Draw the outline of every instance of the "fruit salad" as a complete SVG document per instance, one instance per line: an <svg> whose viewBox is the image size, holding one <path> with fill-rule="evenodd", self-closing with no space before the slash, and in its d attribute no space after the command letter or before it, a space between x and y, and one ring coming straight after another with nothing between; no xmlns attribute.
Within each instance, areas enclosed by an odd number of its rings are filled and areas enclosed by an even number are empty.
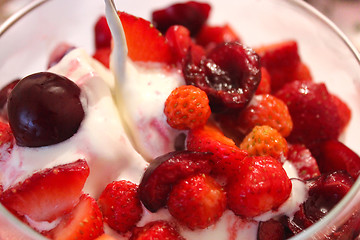
<svg viewBox="0 0 360 240"><path fill-rule="evenodd" d="M352 118L352 113L347 103L328 89L326 84L314 78L310 66L302 58L299 44L295 38L250 47L231 22L221 25L210 23L211 5L204 2L189 1L165 6L151 12L151 19L144 19L119 9L115 21L108 14L99 17L94 24L94 52L89 52L68 42L61 43L50 53L47 66L44 70L14 80L0 90L0 203L26 225L49 239L131 239L188 239L287 239L302 232L323 218L350 191L360 172L360 156L340 141ZM329 239L355 239L360 233L360 213L355 214L331 235ZM114 57L119 46L125 60L121 62ZM120 36L114 34L114 21L120 23ZM126 45L117 45L119 36L126 40ZM117 69L122 69L121 75L116 74Z"/></svg>

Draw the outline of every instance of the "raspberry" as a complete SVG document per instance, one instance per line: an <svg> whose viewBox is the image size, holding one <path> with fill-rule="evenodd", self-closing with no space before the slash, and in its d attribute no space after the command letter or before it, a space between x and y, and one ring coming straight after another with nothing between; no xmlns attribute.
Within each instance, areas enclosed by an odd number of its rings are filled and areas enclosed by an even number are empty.
<svg viewBox="0 0 360 240"><path fill-rule="evenodd" d="M207 121L211 114L208 97L205 92L198 88L193 86L189 86L185 85L177 88L173 90L167 99L165 103L165 107L164 112L167 118L168 124L172 127L180 130L191 129L205 125Z"/></svg>
<svg viewBox="0 0 360 240"><path fill-rule="evenodd" d="M138 194L138 186L135 184L128 181L123 180L121 181L115 181L107 185L107 186L100 196L98 201L99 205L104 217L104 221L112 228L118 232L123 233L130 231L141 218L143 211L141 203Z"/></svg>
<svg viewBox="0 0 360 240"><path fill-rule="evenodd" d="M242 128L245 134L251 131L255 126L260 125L267 125L277 130L283 137L287 137L291 132L293 127L293 123L289 112L287 106L283 101L276 97L268 94L263 95L256 95L253 99L251 103L243 110L239 116L238 121L239 121L238 125Z"/></svg>
<svg viewBox="0 0 360 240"><path fill-rule="evenodd" d="M170 213L173 217L187 226L191 229L203 229L215 223L222 215L226 207L226 199L225 194L221 187L212 177L202 174L200 174L183 180L173 187L173 189L169 196L168 203L168 208Z"/></svg>
<svg viewBox="0 0 360 240"><path fill-rule="evenodd" d="M284 161L286 157L288 152L288 148L287 141L281 135L278 131L268 126L264 125L265 126L257 126L244 138L242 143L240 144L240 148L246 150L250 156L270 156L282 162Z"/></svg>

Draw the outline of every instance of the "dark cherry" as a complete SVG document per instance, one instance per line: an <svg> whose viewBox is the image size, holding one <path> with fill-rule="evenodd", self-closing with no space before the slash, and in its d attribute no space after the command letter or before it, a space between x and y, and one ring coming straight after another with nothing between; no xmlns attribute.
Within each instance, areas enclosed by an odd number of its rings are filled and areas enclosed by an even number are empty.
<svg viewBox="0 0 360 240"><path fill-rule="evenodd" d="M211 170L210 162L209 158L212 154L205 153L186 151L175 151L161 156L153 160L148 167L145 172L139 186L139 191L140 199L146 208L152 212L156 212L160 208L165 206L167 201L168 196L172 188L172 185L176 183L180 180L200 173L208 174Z"/></svg>
<svg viewBox="0 0 360 240"><path fill-rule="evenodd" d="M199 32L201 28L207 20L211 9L210 5L206 3L202 3L193 1L191 1L184 3L180 3L174 4L166 8L154 11L152 14L152 21L158 30L165 34L166 30L173 25L182 25L189 29L191 36L195 36Z"/></svg>
<svg viewBox="0 0 360 240"><path fill-rule="evenodd" d="M7 103L8 98L11 92L15 86L20 80L21 79L18 79L14 80L5 86L0 90L0 116L3 120L7 121L8 120Z"/></svg>
<svg viewBox="0 0 360 240"><path fill-rule="evenodd" d="M285 231L284 227L280 221L274 219L270 219L270 220L264 222L260 222L259 224L257 236L257 240L281 240L285 239Z"/></svg>
<svg viewBox="0 0 360 240"><path fill-rule="evenodd" d="M260 60L258 56L252 49L237 42L231 42L220 44L216 47L204 58L200 62L200 64L195 64L189 56L185 59L183 66L183 71L186 82L200 88L206 92L210 100L210 104L213 111L218 112L225 108L240 109L244 108L249 102L253 96L260 82L261 77L260 64Z"/></svg>
<svg viewBox="0 0 360 240"><path fill-rule="evenodd" d="M16 142L19 146L38 147L55 144L63 141L74 135L77 131L84 117L84 112L80 98L80 88L72 81L62 76L48 72L40 72L28 76L22 79L15 87L9 96L8 105L9 124L15 136Z"/></svg>

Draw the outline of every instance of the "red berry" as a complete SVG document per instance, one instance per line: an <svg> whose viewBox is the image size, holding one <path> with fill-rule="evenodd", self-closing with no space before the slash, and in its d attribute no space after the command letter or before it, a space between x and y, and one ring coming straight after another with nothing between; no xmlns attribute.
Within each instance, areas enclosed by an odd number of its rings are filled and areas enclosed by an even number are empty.
<svg viewBox="0 0 360 240"><path fill-rule="evenodd" d="M300 143L304 144L311 149L311 145L325 140L338 139L341 129L341 119L338 113L336 105L333 101L332 95L328 91L324 83L319 83L294 81L285 85L281 90L279 90L275 96L279 98L285 102L289 110L293 123L293 130L287 139L292 143Z"/></svg>
<svg viewBox="0 0 360 240"><path fill-rule="evenodd" d="M342 133L350 121L351 117L351 111L349 107L345 102L335 95L332 95L332 97L333 101L337 108L338 113L340 117L341 123L341 131Z"/></svg>
<svg viewBox="0 0 360 240"><path fill-rule="evenodd" d="M207 49L211 49L215 47L218 44L228 42L232 42L236 41L240 42L240 38L230 26L230 25L226 24L222 26L216 26L204 25L196 36L196 43L202 46Z"/></svg>
<svg viewBox="0 0 360 240"><path fill-rule="evenodd" d="M128 55L133 61L156 62L168 63L169 64L173 62L173 59L170 48L166 41L165 37L148 21L142 18L136 17L132 15L128 14L124 12L118 12L125 33L126 41L128 49Z"/></svg>
<svg viewBox="0 0 360 240"><path fill-rule="evenodd" d="M95 49L97 50L103 48L110 48L111 46L112 36L105 16L100 16L97 21L94 28L95 40Z"/></svg>
<svg viewBox="0 0 360 240"><path fill-rule="evenodd" d="M251 132L247 135L245 137L241 143L240 148L247 151L250 156L270 156L282 163L284 162L287 156L288 152L288 147L286 139L276 130L266 125L261 126L255 126Z"/></svg>
<svg viewBox="0 0 360 240"><path fill-rule="evenodd" d="M97 49L93 56L93 58L94 58L100 62L106 67L109 68L110 62L110 60L111 48L99 48L101 49Z"/></svg>
<svg viewBox="0 0 360 240"><path fill-rule="evenodd" d="M220 185L211 177L201 174L203 175L198 175L185 179L174 185L169 197L167 205L170 213L177 220L191 229L204 229L215 223L222 215L226 207L226 199L225 194Z"/></svg>
<svg viewBox="0 0 360 240"><path fill-rule="evenodd" d="M69 212L78 202L81 195L84 184L89 174L89 169L85 160L79 160L78 161L37 172L24 181L6 190L0 197L0 201L5 207L21 216L27 216L36 221L52 221L61 216Z"/></svg>
<svg viewBox="0 0 360 240"><path fill-rule="evenodd" d="M283 137L287 137L291 132L293 127L293 123L287 106L282 100L272 95L267 94L263 95L262 94L254 96L251 102L240 114L238 118L238 124L245 134L249 133L255 126L262 125L267 125L277 130Z"/></svg>
<svg viewBox="0 0 360 240"><path fill-rule="evenodd" d="M159 30L164 33L173 25L181 25L185 27L190 30L191 36L195 36L207 20L211 9L210 4L193 1L183 3L177 3L170 6L166 8L153 11L152 16L152 21Z"/></svg>
<svg viewBox="0 0 360 240"><path fill-rule="evenodd" d="M201 173L207 174L211 172L211 167L208 153L204 153L185 151L176 151L178 152L173 152L160 156L152 161L146 170L139 186L139 190L140 198L145 207L152 212L155 212L166 205L167 197L171 190L172 186L182 179Z"/></svg>
<svg viewBox="0 0 360 240"><path fill-rule="evenodd" d="M101 194L98 200L99 205L101 210L104 217L104 221L113 229L120 233L125 233L133 228L140 219L141 219L143 211L141 203L139 198L137 185L128 181L123 180L121 181L115 181L107 185L105 189Z"/></svg>
<svg viewBox="0 0 360 240"><path fill-rule="evenodd" d="M253 217L277 208L289 198L292 188L292 184L281 164L274 158L267 156L262 156L260 157L247 157L243 159L240 173L229 182L227 186L226 191L228 202L228 207L237 215L245 217Z"/></svg>
<svg viewBox="0 0 360 240"><path fill-rule="evenodd" d="M271 92L271 78L269 72L265 69L267 68L261 67L261 78L260 83L255 93L256 94L270 94Z"/></svg>
<svg viewBox="0 0 360 240"><path fill-rule="evenodd" d="M51 239L58 240L65 240L72 239L85 240L94 239L96 238L104 233L102 216L98 205L97 204L96 200L89 196L85 194L81 196L80 201L68 215L64 216L59 224L50 232Z"/></svg>
<svg viewBox="0 0 360 240"><path fill-rule="evenodd" d="M173 90L166 100L165 105L164 112L167 118L167 123L172 127L180 130L191 129L205 125L207 121L211 114L208 97L205 92L198 88L193 86L185 85L177 88Z"/></svg>
<svg viewBox="0 0 360 240"><path fill-rule="evenodd" d="M189 150L203 152L211 152L212 154L210 158L213 164L213 173L217 175L231 176L234 175L234 172L238 171L238 167L243 158L248 155L246 151L242 150L237 147L232 139L228 138L224 135L220 129L213 125L209 124L201 128L194 129L189 132L187 139L187 149Z"/></svg>
<svg viewBox="0 0 360 240"><path fill-rule="evenodd" d="M178 232L176 228L169 223L165 221L155 221L149 223L142 227L137 227L134 229L132 234L129 240L156 240L154 239L163 240L161 239L168 240L185 240Z"/></svg>
<svg viewBox="0 0 360 240"><path fill-rule="evenodd" d="M306 180L314 178L320 176L320 173L317 161L313 156L310 151L310 150L305 147L304 145L300 144L290 144L288 150L288 155L287 159L293 164L297 171L301 179Z"/></svg>
<svg viewBox="0 0 360 240"><path fill-rule="evenodd" d="M294 79L293 76L301 62L300 57L298 51L298 46L296 41L286 41L268 45L266 45L256 49L256 52L260 55L262 65L267 69L271 77L271 89L274 93L281 88L285 83L293 81L299 79Z"/></svg>
<svg viewBox="0 0 360 240"><path fill-rule="evenodd" d="M323 173L331 172L341 170L345 170L356 180L360 173L360 159L359 155L342 143L336 140L330 140L321 143L317 146L316 157L319 167L320 171Z"/></svg>
<svg viewBox="0 0 360 240"><path fill-rule="evenodd" d="M231 108L242 109L248 104L255 92L261 79L260 66L260 61L256 53L251 49L237 42L220 44L209 53L206 58L202 59L199 64L194 63L191 58L186 58L183 67L183 73L187 84L197 86L206 92L209 98L212 110L217 112L226 110L226 108Z"/></svg>

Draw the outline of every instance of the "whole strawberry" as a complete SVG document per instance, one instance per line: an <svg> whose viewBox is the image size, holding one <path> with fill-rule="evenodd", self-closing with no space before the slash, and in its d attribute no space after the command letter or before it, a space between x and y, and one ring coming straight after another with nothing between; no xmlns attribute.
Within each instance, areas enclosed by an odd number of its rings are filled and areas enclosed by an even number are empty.
<svg viewBox="0 0 360 240"><path fill-rule="evenodd" d="M247 151L250 156L270 156L276 159L280 162L284 162L287 156L288 151L288 147L286 139L276 130L268 126L264 125L265 126L255 126L251 132L245 137L240 145L240 148Z"/></svg>
<svg viewBox="0 0 360 240"><path fill-rule="evenodd" d="M226 199L225 194L222 188L212 177L203 174L184 179L174 186L169 196L167 205L171 215L180 222L192 229L203 229L215 223L222 215L226 207Z"/></svg>
<svg viewBox="0 0 360 240"><path fill-rule="evenodd" d="M191 129L205 125L207 121L211 114L208 97L205 92L198 88L190 85L185 85L177 88L173 90L167 99L165 103L164 113L166 114L168 124L173 128L183 130L187 129Z"/></svg>
<svg viewBox="0 0 360 240"><path fill-rule="evenodd" d="M130 240L154 240L156 239L161 240L159 239L168 240L185 240L178 232L176 228L174 227L169 223L165 221L155 221L149 223L142 227L137 227L133 229L132 234L130 238Z"/></svg>
<svg viewBox="0 0 360 240"><path fill-rule="evenodd" d="M237 215L245 217L253 217L277 208L289 198L292 188L292 184L281 164L274 158L267 156L261 156L259 157L246 157L242 162L241 172L228 183L226 187L226 191L228 202L228 207Z"/></svg>
<svg viewBox="0 0 360 240"><path fill-rule="evenodd" d="M104 217L104 221L112 228L118 232L124 233L130 230L141 218L143 211L138 194L138 186L135 184L124 180L119 181L115 181L107 185L107 186L100 196L98 200L99 205Z"/></svg>
<svg viewBox="0 0 360 240"><path fill-rule="evenodd" d="M242 111L238 118L238 125L243 128L245 134L251 131L255 126L260 125L267 125L277 130L282 136L287 137L291 132L293 127L293 123L289 112L287 106L283 101L276 97L268 94L262 95L256 95L252 100L248 106Z"/></svg>
<svg viewBox="0 0 360 240"><path fill-rule="evenodd" d="M287 104L293 123L293 130L287 139L292 143L304 143L308 148L317 143L326 140L334 140L338 138L342 128L342 122L338 112L338 108L334 102L332 96L328 91L324 83L319 83L295 81L285 85L281 90L279 90L275 96L283 100Z"/></svg>

